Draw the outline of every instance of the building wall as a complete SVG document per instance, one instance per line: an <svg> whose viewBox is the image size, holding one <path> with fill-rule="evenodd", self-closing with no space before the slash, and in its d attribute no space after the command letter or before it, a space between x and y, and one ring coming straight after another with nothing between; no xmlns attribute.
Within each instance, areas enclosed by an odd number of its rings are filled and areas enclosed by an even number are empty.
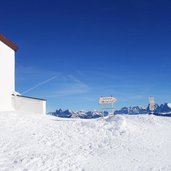
<svg viewBox="0 0 171 171"><path fill-rule="evenodd" d="M0 111L9 111L13 110L12 103L11 94L14 92L15 88L15 54L14 50L13 50L6 45L2 42L0 40Z"/></svg>
<svg viewBox="0 0 171 171"><path fill-rule="evenodd" d="M18 112L22 113L35 114L46 114L46 101L42 100L29 98L20 96L12 96L12 103L15 111Z"/></svg>

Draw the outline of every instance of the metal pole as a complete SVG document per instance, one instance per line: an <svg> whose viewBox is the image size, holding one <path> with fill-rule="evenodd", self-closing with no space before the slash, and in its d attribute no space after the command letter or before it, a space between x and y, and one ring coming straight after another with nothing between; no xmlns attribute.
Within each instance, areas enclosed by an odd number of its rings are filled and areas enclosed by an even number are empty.
<svg viewBox="0 0 171 171"><path fill-rule="evenodd" d="M114 115L114 103L112 103L112 115Z"/></svg>
<svg viewBox="0 0 171 171"><path fill-rule="evenodd" d="M103 119L104 118L103 109L103 103L100 101L102 97L102 95L99 100L100 108L102 115Z"/></svg>

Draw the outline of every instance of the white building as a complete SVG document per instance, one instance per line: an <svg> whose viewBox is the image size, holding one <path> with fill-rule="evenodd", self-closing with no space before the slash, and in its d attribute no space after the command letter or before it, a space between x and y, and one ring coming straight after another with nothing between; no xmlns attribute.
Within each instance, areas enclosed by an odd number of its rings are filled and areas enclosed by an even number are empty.
<svg viewBox="0 0 171 171"><path fill-rule="evenodd" d="M0 112L3 111L14 111L28 113L35 113L46 114L46 100L37 98L30 97L19 95L16 94L15 87L15 53L18 49L16 45L8 39L2 35L0 33Z"/></svg>

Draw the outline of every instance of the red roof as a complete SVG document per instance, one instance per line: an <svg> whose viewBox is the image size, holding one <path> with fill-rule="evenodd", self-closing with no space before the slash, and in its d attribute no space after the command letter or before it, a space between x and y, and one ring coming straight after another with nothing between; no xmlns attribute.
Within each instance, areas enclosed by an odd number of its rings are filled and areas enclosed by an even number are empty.
<svg viewBox="0 0 171 171"><path fill-rule="evenodd" d="M11 41L1 34L0 35L0 41L1 41L15 51L19 50L18 49L18 47Z"/></svg>

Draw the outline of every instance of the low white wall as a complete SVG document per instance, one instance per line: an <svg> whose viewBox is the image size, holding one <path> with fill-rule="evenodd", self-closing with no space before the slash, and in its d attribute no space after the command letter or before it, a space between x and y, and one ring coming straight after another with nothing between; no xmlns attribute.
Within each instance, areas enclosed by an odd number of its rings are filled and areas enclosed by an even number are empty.
<svg viewBox="0 0 171 171"><path fill-rule="evenodd" d="M25 113L36 114L46 114L46 101L44 100L31 98L27 97L19 96L12 96L12 101L14 110L17 112Z"/></svg>

